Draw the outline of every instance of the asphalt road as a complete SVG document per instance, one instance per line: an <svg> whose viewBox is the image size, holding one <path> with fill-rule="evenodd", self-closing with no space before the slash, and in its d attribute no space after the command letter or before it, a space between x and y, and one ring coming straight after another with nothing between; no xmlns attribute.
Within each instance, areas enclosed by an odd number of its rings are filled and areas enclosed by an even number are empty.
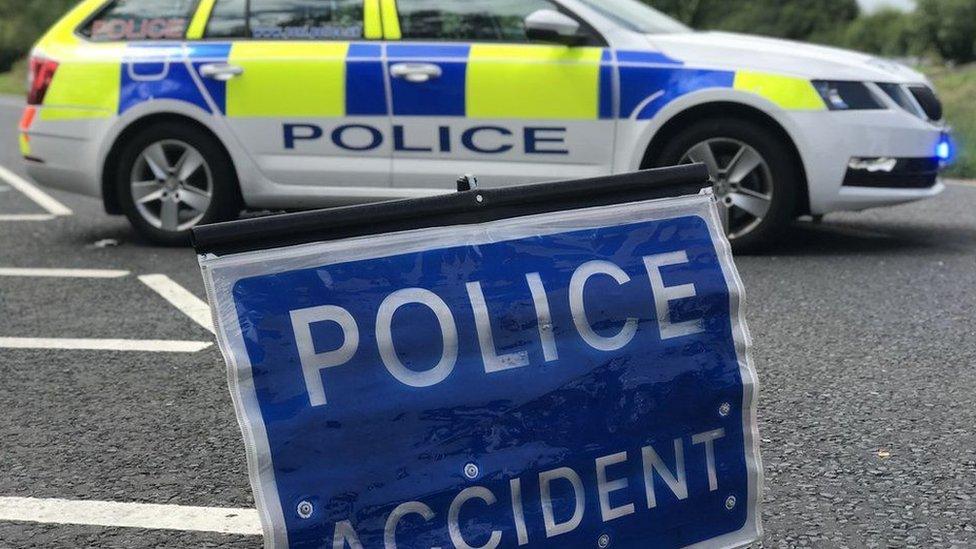
<svg viewBox="0 0 976 549"><path fill-rule="evenodd" d="M762 512L766 547L976 547L976 185L954 184L939 198L921 203L854 214L831 214L822 225L797 224L790 244L764 256L740 257L737 262L746 285L748 319L755 341L754 356L760 377L760 428L766 487ZM174 504L213 507L253 506L240 438L219 353L214 347L191 354L49 350L0 350L0 496ZM124 269L133 276L107 280L0 278L0 337L44 337L211 340L212 336L137 280L136 275L163 273L198 296L205 294L192 250L154 248L139 240L121 218L107 217L97 201L51 192L75 214L50 221L0 221L0 267ZM259 537L172 531L0 522L0 547L259 547ZM0 165L20 172L14 132L18 109L0 101ZM44 213L22 194L0 183L0 214ZM98 248L93 243L107 238L119 241L119 247Z"/></svg>

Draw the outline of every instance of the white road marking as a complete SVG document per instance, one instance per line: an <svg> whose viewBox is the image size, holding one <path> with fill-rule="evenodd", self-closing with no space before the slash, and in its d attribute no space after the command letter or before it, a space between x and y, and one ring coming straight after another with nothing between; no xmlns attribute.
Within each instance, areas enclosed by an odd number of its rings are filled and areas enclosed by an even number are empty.
<svg viewBox="0 0 976 549"><path fill-rule="evenodd" d="M11 171L0 165L0 180L4 181L22 193L50 214L54 216L67 216L72 215L72 210L62 204L35 186Z"/></svg>
<svg viewBox="0 0 976 549"><path fill-rule="evenodd" d="M140 276L139 280L157 293L195 322L212 333L215 332L209 305L165 275L158 274Z"/></svg>
<svg viewBox="0 0 976 549"><path fill-rule="evenodd" d="M30 268L6 268L0 267L0 277L28 277L51 278L73 278L106 279L122 278L128 276L131 272L122 270L80 269L52 269Z"/></svg>
<svg viewBox="0 0 976 549"><path fill-rule="evenodd" d="M50 221L58 217L50 214L0 214L0 222L6 222L13 221L18 222L41 221Z"/></svg>
<svg viewBox="0 0 976 549"><path fill-rule="evenodd" d="M208 532L249 536L260 536L262 531L258 513L253 509L196 507L172 505L148 504L11 497L0 497L0 521L11 521L56 524L67 524L111 527Z"/></svg>
<svg viewBox="0 0 976 549"><path fill-rule="evenodd" d="M212 346L211 342L167 340L92 339L42 338L0 337L0 349L88 350L102 351L143 352L174 353L195 353Z"/></svg>

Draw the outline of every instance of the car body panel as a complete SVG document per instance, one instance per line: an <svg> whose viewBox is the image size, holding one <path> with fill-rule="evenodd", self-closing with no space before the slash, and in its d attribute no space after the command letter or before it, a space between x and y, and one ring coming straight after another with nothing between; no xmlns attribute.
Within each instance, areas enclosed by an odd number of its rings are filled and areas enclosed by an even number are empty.
<svg viewBox="0 0 976 549"><path fill-rule="evenodd" d="M724 32L697 32L649 36L648 41L667 55L684 60L689 64L712 65L728 65L728 58L734 58L738 68L760 71L767 71L810 79L895 82L906 83L924 82L925 78L919 73L901 64L881 60L871 55L833 47L817 45L782 39Z"/></svg>
<svg viewBox="0 0 976 549"><path fill-rule="evenodd" d="M132 42L90 42L75 32L105 1L85 0L39 41L34 54L60 63L43 105L20 138L29 173L43 184L96 197L104 196L106 164L120 134L145 118L162 114L186 117L208 129L221 141L234 163L245 202L249 207L297 209L450 192L459 173L475 173L487 187L631 171L642 167L649 145L670 120L694 108L720 103L757 111L779 126L797 150L806 179L811 214L884 205L937 195L942 185L924 189L849 188L841 186L851 157L932 157L945 130L940 122L925 120L902 109L875 90L888 108L875 111L829 112L810 80L827 79L926 85L924 77L913 70L863 54L826 47L729 33L638 34L619 27L575 0L559 1L600 33L607 46L570 47L558 45L402 41L394 1L365 0L364 39L328 41L200 41L214 1L201 1L188 24L187 39ZM421 84L390 77L391 66L404 63L436 64L441 77ZM241 66L246 76L223 82L204 77L202 67L210 63Z"/></svg>

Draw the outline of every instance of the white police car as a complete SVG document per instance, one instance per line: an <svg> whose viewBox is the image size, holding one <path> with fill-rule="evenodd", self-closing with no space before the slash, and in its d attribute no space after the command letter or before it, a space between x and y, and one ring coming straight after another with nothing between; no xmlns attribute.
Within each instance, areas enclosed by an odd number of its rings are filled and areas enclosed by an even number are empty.
<svg viewBox="0 0 976 549"><path fill-rule="evenodd" d="M21 123L21 147L30 174L42 184L101 198L109 214L125 213L140 232L159 243L183 243L191 226L232 218L244 208L298 209L424 195L452 190L458 173L475 173L486 186L598 175L694 161L709 165L718 198L728 209L727 232L737 247L750 247L776 237L794 216L893 204L933 196L943 190L937 171L951 153L939 102L926 78L909 68L857 53L766 38L692 30L635 0L85 0L39 42L32 57L29 103Z"/></svg>

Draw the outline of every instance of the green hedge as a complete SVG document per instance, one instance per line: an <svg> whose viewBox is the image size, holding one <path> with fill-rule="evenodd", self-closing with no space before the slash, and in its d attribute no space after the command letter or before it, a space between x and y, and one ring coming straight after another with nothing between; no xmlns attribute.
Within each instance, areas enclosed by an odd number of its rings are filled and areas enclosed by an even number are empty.
<svg viewBox="0 0 976 549"><path fill-rule="evenodd" d="M8 71L15 62L25 56L40 36L72 6L77 3L77 0L0 0L0 73Z"/></svg>
<svg viewBox="0 0 976 549"><path fill-rule="evenodd" d="M955 159L948 172L950 176L976 179L976 100L976 64L953 68L935 68L927 71L939 92L944 103L947 120L953 127L957 147Z"/></svg>
<svg viewBox="0 0 976 549"><path fill-rule="evenodd" d="M855 0L643 0L651 5L698 29L716 29L765 35L837 45L890 57L919 56L933 56L945 61L962 64L976 61L976 0L917 0L917 9L912 13L887 10L862 15Z"/></svg>
<svg viewBox="0 0 976 549"><path fill-rule="evenodd" d="M22 60L15 63L10 71L5 73L0 73L0 94L19 95L24 95L26 86L26 61Z"/></svg>

